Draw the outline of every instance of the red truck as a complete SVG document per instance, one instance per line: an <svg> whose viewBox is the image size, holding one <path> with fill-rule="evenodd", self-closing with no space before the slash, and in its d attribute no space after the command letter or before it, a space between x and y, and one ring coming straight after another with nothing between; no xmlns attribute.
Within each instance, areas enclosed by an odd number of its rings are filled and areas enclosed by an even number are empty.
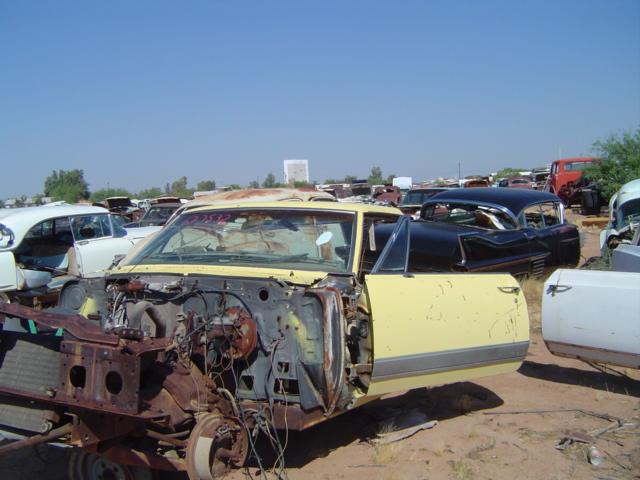
<svg viewBox="0 0 640 480"><path fill-rule="evenodd" d="M574 187L582 177L583 171L597 159L592 157L579 157L577 158L570 158L558 159L552 163L550 175L548 177L544 190L550 192L559 196L564 203L569 206L580 201L581 197L578 191Z"/></svg>

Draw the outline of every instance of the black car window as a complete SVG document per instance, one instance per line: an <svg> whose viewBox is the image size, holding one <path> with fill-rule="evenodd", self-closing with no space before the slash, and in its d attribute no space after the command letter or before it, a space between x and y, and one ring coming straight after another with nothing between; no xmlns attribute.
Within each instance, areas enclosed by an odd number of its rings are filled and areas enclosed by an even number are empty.
<svg viewBox="0 0 640 480"><path fill-rule="evenodd" d="M465 226L494 230L510 230L518 228L512 218L500 209L488 206L471 204L452 203L450 204L443 203L430 205L425 208L424 214L423 218L428 221L441 222Z"/></svg>
<svg viewBox="0 0 640 480"><path fill-rule="evenodd" d="M561 220L559 204L554 202L548 202L544 203L532 205L526 208L523 213L525 223L527 227L535 229L541 229L560 224Z"/></svg>

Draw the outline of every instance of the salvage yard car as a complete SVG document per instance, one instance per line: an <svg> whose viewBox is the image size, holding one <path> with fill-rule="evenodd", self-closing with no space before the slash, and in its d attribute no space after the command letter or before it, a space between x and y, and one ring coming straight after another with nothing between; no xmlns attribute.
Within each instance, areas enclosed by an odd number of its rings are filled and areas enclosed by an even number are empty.
<svg viewBox="0 0 640 480"><path fill-rule="evenodd" d="M123 260L101 281L103 288L89 292L84 316L39 312L21 305L0 304L0 320L11 317L34 322L39 334L0 331L0 423L5 430L31 437L0 448L0 453L27 444L48 441L77 446L88 452L83 464L95 465L95 469L118 468L132 479L138 466L186 471L191 480L214 479L230 467L242 467L260 431L273 438L276 430L302 430L388 393L514 371L527 353L529 335L527 305L516 280L508 274L414 274L409 265L410 221L395 208L363 204L300 201L233 204L201 207L186 211ZM376 242L374 231L379 224L393 224L393 232L386 244Z"/></svg>
<svg viewBox="0 0 640 480"><path fill-rule="evenodd" d="M636 228L630 243L621 244L611 253L611 270L574 270L558 269L545 281L541 315L543 339L549 351L555 355L576 358L589 362L609 364L640 369L640 229Z"/></svg>
<svg viewBox="0 0 640 480"><path fill-rule="evenodd" d="M113 262L116 255L125 255L134 244L155 229L138 229L126 230L120 227L108 211L102 207L65 205L0 210L0 299L31 304L46 304L56 301L60 291L72 281L80 277L93 277L101 275Z"/></svg>
<svg viewBox="0 0 640 480"><path fill-rule="evenodd" d="M163 226L171 217L183 204L180 202L160 202L156 203L152 203L141 218L137 221L124 224L124 228L133 228L151 226Z"/></svg>
<svg viewBox="0 0 640 480"><path fill-rule="evenodd" d="M613 249L621 243L630 243L634 233L634 230L640 227L640 179L636 179L623 185L611 198L609 204L609 221L607 226L600 234L600 245L601 249L607 248Z"/></svg>
<svg viewBox="0 0 640 480"><path fill-rule="evenodd" d="M409 262L419 271L505 271L517 276L538 276L551 267L562 266L576 266L580 257L580 239L576 226L565 223L564 207L558 197L549 193L522 189L476 188L472 189L453 189L436 194L423 204L419 220L411 224L412 248ZM380 230L381 242L391 234L387 226L386 231Z"/></svg>

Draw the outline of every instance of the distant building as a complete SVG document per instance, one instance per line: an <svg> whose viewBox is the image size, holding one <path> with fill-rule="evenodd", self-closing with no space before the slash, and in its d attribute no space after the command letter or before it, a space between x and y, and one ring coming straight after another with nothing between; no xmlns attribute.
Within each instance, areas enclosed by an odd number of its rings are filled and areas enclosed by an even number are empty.
<svg viewBox="0 0 640 480"><path fill-rule="evenodd" d="M288 184L292 184L295 182L304 182L308 183L309 179L308 160L291 159L289 160L284 160L284 183Z"/></svg>

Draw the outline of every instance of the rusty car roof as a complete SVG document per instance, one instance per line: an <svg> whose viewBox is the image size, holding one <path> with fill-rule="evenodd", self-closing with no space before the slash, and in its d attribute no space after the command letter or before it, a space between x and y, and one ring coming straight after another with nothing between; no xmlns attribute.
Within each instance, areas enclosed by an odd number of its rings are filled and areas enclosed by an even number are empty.
<svg viewBox="0 0 640 480"><path fill-rule="evenodd" d="M254 201L218 203L210 205L205 205L189 210L191 212L234 208L233 209L251 208L290 209L325 210L352 212L392 214L403 215L399 208L370 204L342 202L327 202L286 200L284 201L268 201L262 202Z"/></svg>

